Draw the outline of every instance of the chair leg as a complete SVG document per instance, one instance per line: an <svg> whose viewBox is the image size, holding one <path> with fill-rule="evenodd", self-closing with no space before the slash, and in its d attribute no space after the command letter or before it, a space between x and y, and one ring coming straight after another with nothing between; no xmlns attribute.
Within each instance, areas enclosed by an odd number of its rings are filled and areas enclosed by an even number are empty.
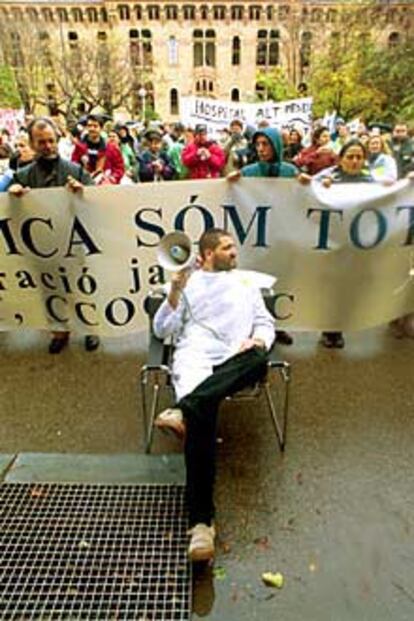
<svg viewBox="0 0 414 621"><path fill-rule="evenodd" d="M276 434L280 449L283 453L285 444L284 442L283 427L281 427L274 404L273 400L268 383L266 382L265 387L264 385L266 399L276 433Z"/></svg>
<svg viewBox="0 0 414 621"><path fill-rule="evenodd" d="M152 373L145 366L140 373L141 395L141 400L143 416L144 434L144 445L145 453L150 453L153 435L154 423L158 406L160 387L160 383L157 381L151 382L152 392L149 413L148 412L147 392L148 388L148 376Z"/></svg>
<svg viewBox="0 0 414 621"><path fill-rule="evenodd" d="M270 387L267 381L264 386L266 399L276 433L277 438L281 452L284 452L286 443L287 428L289 405L289 392L291 375L290 374L290 366L286 366L281 369L278 369L284 384L284 391L285 389L283 408L283 418L281 423L279 419L273 399Z"/></svg>
<svg viewBox="0 0 414 621"><path fill-rule="evenodd" d="M285 387L285 394L283 412L283 447L280 448L283 452L285 447L286 442L287 428L288 417L289 407L290 385L291 381L291 370L290 365L281 370L281 372Z"/></svg>
<svg viewBox="0 0 414 621"><path fill-rule="evenodd" d="M140 378L141 400L142 413L143 419L144 433L145 439L147 436L148 422L146 393L148 378L148 374L147 370L144 366L140 372Z"/></svg>

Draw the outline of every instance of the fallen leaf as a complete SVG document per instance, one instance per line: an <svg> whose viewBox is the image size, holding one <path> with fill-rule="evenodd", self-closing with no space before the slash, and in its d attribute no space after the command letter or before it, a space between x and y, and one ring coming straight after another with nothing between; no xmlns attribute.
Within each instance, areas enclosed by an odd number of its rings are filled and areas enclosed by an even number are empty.
<svg viewBox="0 0 414 621"><path fill-rule="evenodd" d="M213 569L213 577L219 580L224 580L226 577L226 570L222 567L218 566Z"/></svg>
<svg viewBox="0 0 414 621"><path fill-rule="evenodd" d="M262 574L262 579L265 585L268 586L275 587L280 589L282 588L284 583L284 579L283 575L279 572L274 573L270 572L266 572Z"/></svg>

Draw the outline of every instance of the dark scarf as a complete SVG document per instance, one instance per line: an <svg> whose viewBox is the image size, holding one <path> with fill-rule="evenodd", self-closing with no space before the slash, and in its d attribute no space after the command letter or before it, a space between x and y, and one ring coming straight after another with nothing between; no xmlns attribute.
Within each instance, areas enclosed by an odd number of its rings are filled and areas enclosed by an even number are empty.
<svg viewBox="0 0 414 621"><path fill-rule="evenodd" d="M104 138L101 135L98 142L92 142L87 135L83 140L83 143L86 144L88 152L88 169L92 171L96 169L98 158L99 151L104 150L106 145Z"/></svg>

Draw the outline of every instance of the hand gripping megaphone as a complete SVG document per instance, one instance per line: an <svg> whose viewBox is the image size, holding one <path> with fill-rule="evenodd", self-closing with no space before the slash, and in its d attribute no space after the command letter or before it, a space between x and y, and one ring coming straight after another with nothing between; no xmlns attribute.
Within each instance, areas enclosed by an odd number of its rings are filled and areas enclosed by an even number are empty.
<svg viewBox="0 0 414 621"><path fill-rule="evenodd" d="M168 234L163 237L157 249L157 261L160 266L169 271L179 271L192 266L196 256L193 254L191 240L186 234L182 232L175 231Z"/></svg>

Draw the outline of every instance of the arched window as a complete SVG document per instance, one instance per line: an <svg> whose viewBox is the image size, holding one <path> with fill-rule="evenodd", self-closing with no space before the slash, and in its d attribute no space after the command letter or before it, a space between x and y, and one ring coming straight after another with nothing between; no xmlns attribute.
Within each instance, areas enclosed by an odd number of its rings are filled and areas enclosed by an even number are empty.
<svg viewBox="0 0 414 621"><path fill-rule="evenodd" d="M108 13L106 8L104 6L100 11L100 18L101 22L106 23L108 22Z"/></svg>
<svg viewBox="0 0 414 621"><path fill-rule="evenodd" d="M337 11L334 9L329 9L327 12L326 17L326 21L329 23L335 23L337 19Z"/></svg>
<svg viewBox="0 0 414 621"><path fill-rule="evenodd" d="M142 42L143 58L143 62L144 66L151 66L153 61L152 52L152 35L150 30L144 29L141 34L142 34Z"/></svg>
<svg viewBox="0 0 414 621"><path fill-rule="evenodd" d="M195 6L191 5L184 5L183 8L183 16L185 20L194 20L195 18Z"/></svg>
<svg viewBox="0 0 414 621"><path fill-rule="evenodd" d="M178 7L175 5L166 5L164 9L166 18L168 20L177 20L178 18Z"/></svg>
<svg viewBox="0 0 414 621"><path fill-rule="evenodd" d="M179 113L179 106L178 91L175 87L170 90L170 114L173 115L178 115Z"/></svg>
<svg viewBox="0 0 414 621"><path fill-rule="evenodd" d="M279 62L279 31L275 30L258 30L257 40L256 61L257 66L276 66Z"/></svg>
<svg viewBox="0 0 414 621"><path fill-rule="evenodd" d="M194 30L193 35L193 63L194 67L198 67L203 66L204 62L204 52L203 45L204 47L203 38L203 30Z"/></svg>
<svg viewBox="0 0 414 621"><path fill-rule="evenodd" d="M232 64L233 66L237 66L241 64L241 44L240 37L238 36L234 36L232 42Z"/></svg>
<svg viewBox="0 0 414 621"><path fill-rule="evenodd" d="M261 14L261 7L256 5L253 5L249 7L249 19L252 20L260 20Z"/></svg>
<svg viewBox="0 0 414 621"><path fill-rule="evenodd" d="M118 5L118 12L120 20L121 20L125 21L130 19L130 9L128 5L123 5Z"/></svg>
<svg viewBox="0 0 414 621"><path fill-rule="evenodd" d="M238 88L233 88L231 91L231 101L235 102L239 102L240 100L240 92Z"/></svg>
<svg viewBox="0 0 414 621"><path fill-rule="evenodd" d="M160 9L158 5L148 5L147 7L147 11L148 19L151 20L159 20L160 18Z"/></svg>
<svg viewBox="0 0 414 621"><path fill-rule="evenodd" d="M215 31L210 29L206 30L205 33L201 30L198 29L193 31L193 63L194 67L199 67L203 66L212 67L216 67L216 38Z"/></svg>
<svg viewBox="0 0 414 621"><path fill-rule="evenodd" d="M71 9L73 21L76 23L84 22L83 21L83 14L80 8L73 8Z"/></svg>
<svg viewBox="0 0 414 621"><path fill-rule="evenodd" d="M12 19L15 21L22 21L23 16L22 11L18 8L13 8L12 11Z"/></svg>
<svg viewBox="0 0 414 621"><path fill-rule="evenodd" d="M69 48L72 50L77 48L78 42L78 33L73 31L69 31L68 34Z"/></svg>
<svg viewBox="0 0 414 621"><path fill-rule="evenodd" d="M90 23L97 23L98 21L98 12L96 8L92 7L88 7L86 10L86 12L87 18Z"/></svg>
<svg viewBox="0 0 414 621"><path fill-rule="evenodd" d="M266 17L268 21L272 21L274 17L274 12L273 7L272 5L268 5L266 8Z"/></svg>
<svg viewBox="0 0 414 621"><path fill-rule="evenodd" d="M202 20L208 20L208 13L209 13L207 5L204 5L200 6L200 16Z"/></svg>
<svg viewBox="0 0 414 621"><path fill-rule="evenodd" d="M400 33L396 32L391 32L388 38L388 46L391 48L398 46L398 45L401 41L401 38Z"/></svg>
<svg viewBox="0 0 414 621"><path fill-rule="evenodd" d="M57 15L60 22L68 22L68 12L66 8L57 8Z"/></svg>
<svg viewBox="0 0 414 621"><path fill-rule="evenodd" d="M215 34L215 30L206 30L205 47L205 62L206 66L211 67L216 67L216 51Z"/></svg>
<svg viewBox="0 0 414 621"><path fill-rule="evenodd" d="M398 14L396 10L397 9L388 9L386 15L386 19L387 23L395 23L397 20Z"/></svg>
<svg viewBox="0 0 414 621"><path fill-rule="evenodd" d="M322 10L317 8L313 8L311 14L311 22L314 23L322 22L323 14Z"/></svg>
<svg viewBox="0 0 414 621"><path fill-rule="evenodd" d="M10 35L11 41L12 63L13 67L18 67L22 65L24 61L21 48L21 43L20 34L15 31L11 31Z"/></svg>
<svg viewBox="0 0 414 621"><path fill-rule="evenodd" d="M264 101L266 98L266 90L264 85L260 83L256 83L255 88L255 92L256 96L260 101Z"/></svg>
<svg viewBox="0 0 414 621"><path fill-rule="evenodd" d="M170 36L168 42L168 55L169 65L174 66L178 65L178 43L176 37L172 36Z"/></svg>
<svg viewBox="0 0 414 621"><path fill-rule="evenodd" d="M75 64L80 61L79 54L78 55L79 50L78 43L79 42L78 37L78 33L74 31L69 31L68 33L69 47L70 50L72 54L73 54L72 59Z"/></svg>
<svg viewBox="0 0 414 621"><path fill-rule="evenodd" d="M133 9L134 13L135 13L135 17L138 21L142 20L142 7L139 5L135 5Z"/></svg>
<svg viewBox="0 0 414 621"><path fill-rule="evenodd" d="M38 21L39 17L37 10L34 8L27 8L26 11L27 15L31 21ZM67 11L64 9L58 9L58 14L59 16L59 11ZM67 21L67 19L65 20L60 19L62 20L60 21ZM5 17L2 18L5 19Z"/></svg>
<svg viewBox="0 0 414 621"><path fill-rule="evenodd" d="M279 21L284 21L288 18L290 11L290 7L286 5L280 5L278 9L278 17Z"/></svg>
<svg viewBox="0 0 414 621"><path fill-rule="evenodd" d="M139 31L136 29L131 29L129 32L129 43L130 59L132 67L136 67L141 65L141 53L139 35Z"/></svg>
<svg viewBox="0 0 414 621"><path fill-rule="evenodd" d="M312 39L312 32L304 31L301 36L300 59L301 69L309 68L310 64L311 53Z"/></svg>
<svg viewBox="0 0 414 621"><path fill-rule="evenodd" d="M233 21L242 20L244 16L244 7L241 5L233 5L235 6L231 6L231 18Z"/></svg>
<svg viewBox="0 0 414 621"><path fill-rule="evenodd" d="M223 5L217 5L213 7L213 18L216 20L224 20L226 16L226 7Z"/></svg>
<svg viewBox="0 0 414 621"><path fill-rule="evenodd" d="M334 54L338 52L340 47L341 41L341 33L338 31L333 31L335 32L331 32L330 39L330 45L331 53Z"/></svg>
<svg viewBox="0 0 414 621"><path fill-rule="evenodd" d="M43 8L42 11L42 16L45 22L53 22L53 13L51 9L49 8Z"/></svg>

